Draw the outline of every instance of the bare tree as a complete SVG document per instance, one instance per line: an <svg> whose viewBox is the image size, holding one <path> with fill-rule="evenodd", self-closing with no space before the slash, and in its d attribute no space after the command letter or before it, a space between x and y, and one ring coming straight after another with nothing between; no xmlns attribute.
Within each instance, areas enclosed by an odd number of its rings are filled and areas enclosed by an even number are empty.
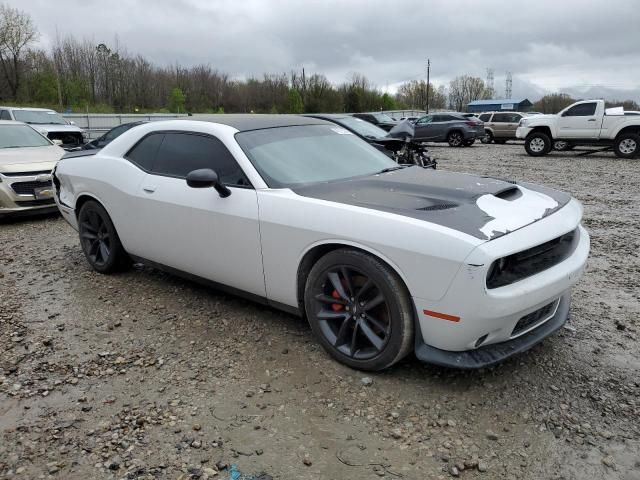
<svg viewBox="0 0 640 480"><path fill-rule="evenodd" d="M449 107L462 112L469 102L481 99L489 98L490 92L485 86L484 81L478 77L472 77L468 75L465 75L454 78L450 83L449 90Z"/></svg>
<svg viewBox="0 0 640 480"><path fill-rule="evenodd" d="M16 100L21 82L22 58L24 50L33 42L37 39L38 32L30 16L24 12L4 4L0 4L0 62L2 66L3 73L11 91L12 98Z"/></svg>

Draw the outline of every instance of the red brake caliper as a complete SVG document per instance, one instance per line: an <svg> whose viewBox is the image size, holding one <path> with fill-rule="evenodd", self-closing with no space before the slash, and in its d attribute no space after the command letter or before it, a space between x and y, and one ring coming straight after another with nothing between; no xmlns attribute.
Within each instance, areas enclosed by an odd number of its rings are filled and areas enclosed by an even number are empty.
<svg viewBox="0 0 640 480"><path fill-rule="evenodd" d="M331 308L335 311L339 311L343 309L344 307L342 304L334 303L331 306ZM336 299L340 299L340 296L335 288L331 294L332 297Z"/></svg>

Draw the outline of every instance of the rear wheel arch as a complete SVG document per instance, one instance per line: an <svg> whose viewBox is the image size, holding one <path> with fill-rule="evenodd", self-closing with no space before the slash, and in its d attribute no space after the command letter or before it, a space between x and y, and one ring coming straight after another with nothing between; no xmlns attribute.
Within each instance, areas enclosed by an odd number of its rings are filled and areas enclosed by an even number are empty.
<svg viewBox="0 0 640 480"><path fill-rule="evenodd" d="M75 214L77 219L79 214L79 213L83 205L88 201L94 201L100 204L106 211L106 208L102 202L98 198L94 196L89 194L83 193L76 199L75 206Z"/></svg>
<svg viewBox="0 0 640 480"><path fill-rule="evenodd" d="M398 266L396 265L380 253L366 247L348 242L328 242L311 246L303 255L298 265L296 281L296 297L300 311L305 318L306 314L304 303L304 293L306 281L309 274L314 265L324 256L333 251L341 249L348 249L361 252L370 255L386 265L397 275L409 294L411 295L406 278L402 273Z"/></svg>
<svg viewBox="0 0 640 480"><path fill-rule="evenodd" d="M619 131L618 131L614 137L614 139L617 139L621 135L630 133L633 134L640 135L640 126L638 125L631 125L633 126L628 126L623 128Z"/></svg>

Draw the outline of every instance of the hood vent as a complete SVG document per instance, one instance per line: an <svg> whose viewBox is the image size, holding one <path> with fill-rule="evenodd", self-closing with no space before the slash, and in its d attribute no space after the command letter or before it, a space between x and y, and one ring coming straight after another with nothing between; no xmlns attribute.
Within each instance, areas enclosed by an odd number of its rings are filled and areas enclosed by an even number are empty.
<svg viewBox="0 0 640 480"><path fill-rule="evenodd" d="M507 201L513 201L521 197L522 193L516 185L512 187L505 188L505 189L495 193L494 196Z"/></svg>
<svg viewBox="0 0 640 480"><path fill-rule="evenodd" d="M433 211L444 210L454 208L458 206L457 204L453 203L441 203L443 204L438 204L422 207L415 210L428 211Z"/></svg>

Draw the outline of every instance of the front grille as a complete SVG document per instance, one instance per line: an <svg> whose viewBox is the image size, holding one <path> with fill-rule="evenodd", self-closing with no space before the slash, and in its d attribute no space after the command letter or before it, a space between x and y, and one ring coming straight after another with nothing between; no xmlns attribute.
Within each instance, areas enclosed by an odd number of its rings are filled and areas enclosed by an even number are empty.
<svg viewBox="0 0 640 480"><path fill-rule="evenodd" d="M40 171L20 172L18 172L2 173L3 176L8 177L23 177L36 176L42 174L51 174L51 170L44 170Z"/></svg>
<svg viewBox="0 0 640 480"><path fill-rule="evenodd" d="M15 193L19 195L34 195L34 191L36 188L47 187L53 186L51 181L40 182L38 181L27 181L25 182L16 182L10 185Z"/></svg>
<svg viewBox="0 0 640 480"><path fill-rule="evenodd" d="M557 302L558 301L554 301L533 312L526 315L519 319L511 334L512 337L517 335L527 330L534 325L538 323L543 323L544 320L548 320L554 312Z"/></svg>
<svg viewBox="0 0 640 480"><path fill-rule="evenodd" d="M487 278L487 288L491 289L511 284L539 273L554 266L568 258L574 251L579 238L578 228L570 232L545 243L494 261L489 270Z"/></svg>
<svg viewBox="0 0 640 480"><path fill-rule="evenodd" d="M22 201L18 201L14 202L20 207L45 206L43 205L53 205L55 204L55 200L51 198L47 199L36 200Z"/></svg>

